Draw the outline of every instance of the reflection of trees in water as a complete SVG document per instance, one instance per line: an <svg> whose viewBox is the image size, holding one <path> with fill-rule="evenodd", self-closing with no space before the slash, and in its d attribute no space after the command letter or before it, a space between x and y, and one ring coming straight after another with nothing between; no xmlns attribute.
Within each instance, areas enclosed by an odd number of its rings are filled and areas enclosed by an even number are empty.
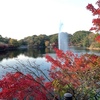
<svg viewBox="0 0 100 100"><path fill-rule="evenodd" d="M45 48L45 53L49 53L50 51L50 49L49 48Z"/></svg>
<svg viewBox="0 0 100 100"><path fill-rule="evenodd" d="M26 56L37 58L38 57L43 57L44 52L45 54L45 49L28 49L28 52L24 53Z"/></svg>
<svg viewBox="0 0 100 100"><path fill-rule="evenodd" d="M21 54L24 54L24 52L27 52L27 48L26 51L24 48L23 50L19 50L9 51L8 53L8 57L11 58L16 57Z"/></svg>
<svg viewBox="0 0 100 100"><path fill-rule="evenodd" d="M29 57L34 57L35 58L39 57L43 57L43 54L48 53L52 52L51 51L49 48L46 48L42 49L20 49L11 51L1 52L0 53L0 61L4 58L8 59L6 58L12 58L16 57L21 54L25 55Z"/></svg>
<svg viewBox="0 0 100 100"><path fill-rule="evenodd" d="M10 51L12 52L7 52L9 53L8 57L11 58L17 57L19 54L19 52L17 51Z"/></svg>
<svg viewBox="0 0 100 100"><path fill-rule="evenodd" d="M53 52L48 48L44 48L40 49L28 49L28 51L23 54L30 57L38 58L36 57L43 57L43 54Z"/></svg>
<svg viewBox="0 0 100 100"><path fill-rule="evenodd" d="M8 58L12 58L16 57L22 53L23 55L25 51L26 52L28 50L10 50L12 51L0 52L0 61L5 58L7 59Z"/></svg>
<svg viewBox="0 0 100 100"><path fill-rule="evenodd" d="M7 56L7 52L0 52L0 61L4 59L2 58L6 58Z"/></svg>

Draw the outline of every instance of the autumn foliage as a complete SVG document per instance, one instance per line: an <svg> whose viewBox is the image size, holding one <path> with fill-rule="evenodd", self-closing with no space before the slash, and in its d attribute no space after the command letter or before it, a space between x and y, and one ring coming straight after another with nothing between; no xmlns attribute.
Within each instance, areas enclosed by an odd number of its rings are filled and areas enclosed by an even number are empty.
<svg viewBox="0 0 100 100"><path fill-rule="evenodd" d="M98 83L100 80L100 57L95 55L86 54L80 55L80 56L70 51L66 51L65 53L61 50L55 49L56 54L56 58L54 58L48 55L46 55L46 58L48 62L51 62L51 68L48 73L49 73L49 77L50 81L44 80L46 79L42 76L36 76L28 74L24 74L21 72L9 73L4 76L0 81L0 99L12 100L15 98L18 100L59 100L62 98L63 98L64 93L69 92L73 95L73 100L87 100L88 98L93 98L96 96L97 92L97 90L100 86ZM94 99L90 99L92 100Z"/></svg>
<svg viewBox="0 0 100 100"><path fill-rule="evenodd" d="M92 4L88 4L86 8L92 12L93 16L97 15L98 17L93 19L92 22L94 27L93 27L89 30L94 30L98 32L99 30L100 32L100 0L98 0L96 3L96 4L98 7L99 8L95 8Z"/></svg>
<svg viewBox="0 0 100 100"><path fill-rule="evenodd" d="M14 98L18 100L24 100L25 99L25 100L33 100L34 97L34 100L48 100L48 97L49 97L49 100L53 100L51 99L52 95L50 95L50 91L52 90L52 87L51 84L49 82L44 82L44 78L43 77L35 78L32 75L29 74L25 75L22 73L21 72L16 72L16 73L8 73L7 75L3 77L3 79L2 80L0 80L0 88L1 88L1 92L0 92L0 99L4 100L3 99L6 99L6 100L13 100ZM47 89L49 89L47 90ZM49 90L49 92L48 91ZM48 94L49 93L49 95ZM50 97L49 96L50 95ZM48 95L48 96L47 95Z"/></svg>
<svg viewBox="0 0 100 100"><path fill-rule="evenodd" d="M56 58L53 58L48 55L46 57L49 62L51 62L50 76L53 80L52 84L54 88L56 93L57 93L61 96L65 95L64 94L64 93L69 92L73 94L75 100L87 100L87 98L94 97L96 94L96 90L100 85L97 84L98 81L99 83L100 77L100 58L99 56L87 54L81 55L80 56L71 52L72 51L66 51L66 53L65 53L61 50L55 49L56 53Z"/></svg>
<svg viewBox="0 0 100 100"><path fill-rule="evenodd" d="M48 76L50 80L47 81L44 77L45 76L34 76L37 74L25 74L19 71L18 71L14 73L7 73L0 81L0 100L14 100L12 99L21 100L59 100L63 98L64 93L68 92L72 94L73 96L73 100L86 100L90 99L91 100L95 100L92 98L96 98L96 100L98 100L100 99L100 95L99 97L95 96L98 94L98 88L100 88L100 56L99 56L92 54L87 54L77 55L70 51L63 52L62 50L56 49L55 48L56 56L54 58L49 55L46 55L47 62L50 62L51 64L50 70L48 71L49 75L50 76ZM94 30L99 33L100 29L100 0L98 0L96 3L98 7L99 8L95 8L92 4L88 4L87 9L91 11L93 14L93 16L97 15L98 17L92 20L93 26L90 30ZM100 42L100 36L99 34L96 38L96 41Z"/></svg>
<svg viewBox="0 0 100 100"><path fill-rule="evenodd" d="M99 0L96 2L97 8L96 8L91 4L89 4L85 7L92 12L93 16L97 16L97 18L95 18L92 20L93 26L94 27L91 27L90 31L95 30L97 32L99 32L100 30L100 0ZM97 36L96 38L96 42L97 40L100 44L100 36Z"/></svg>

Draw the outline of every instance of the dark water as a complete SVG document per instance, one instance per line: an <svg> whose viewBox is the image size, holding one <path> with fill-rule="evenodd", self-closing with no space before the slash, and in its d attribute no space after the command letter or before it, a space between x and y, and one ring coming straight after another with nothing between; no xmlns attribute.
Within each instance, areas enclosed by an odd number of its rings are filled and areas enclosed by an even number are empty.
<svg viewBox="0 0 100 100"><path fill-rule="evenodd" d="M1 78L3 74L4 75L8 72L10 72L14 70L13 68L19 68L17 69L25 73L29 72L29 71L26 67L26 66L28 67L31 65L27 65L30 63L35 66L37 66L41 69L46 73L46 69L47 71L50 67L50 63L47 62L45 58L45 54L49 54L50 56L55 57L55 52L52 50L45 48L47 49L27 49L17 50L4 52L0 52L0 76ZM74 47L70 47L69 50L71 50L71 51L80 55L80 54L84 54L86 53L100 55L100 51L95 51L87 50L83 48ZM36 71L35 69L30 67L30 69L34 71L34 70ZM12 68L9 67L14 67ZM38 73L39 75L39 72Z"/></svg>

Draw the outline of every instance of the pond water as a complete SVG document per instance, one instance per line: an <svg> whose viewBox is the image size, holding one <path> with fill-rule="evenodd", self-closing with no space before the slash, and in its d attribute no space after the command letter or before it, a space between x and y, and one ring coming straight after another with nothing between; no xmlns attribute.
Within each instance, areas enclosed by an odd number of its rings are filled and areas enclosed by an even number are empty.
<svg viewBox="0 0 100 100"><path fill-rule="evenodd" d="M33 68L32 69L32 65L34 66L38 66L41 70L42 69L44 73L47 73L46 69L47 71L50 67L50 63L47 62L45 58L45 54L49 54L51 56L55 57L55 52L53 50L49 49L45 48L47 49L36 50L38 49L27 49L17 50L6 52L0 52L0 78L8 72L15 71L14 68L21 71L25 73L29 72L30 68L32 70L36 72L37 70ZM83 48L75 47L71 47L68 49L75 53L81 55L79 54L84 54L86 53L100 55L100 51L95 51L87 50ZM31 67L28 69L30 65L28 64L31 64ZM38 74L40 73L38 72L37 72Z"/></svg>

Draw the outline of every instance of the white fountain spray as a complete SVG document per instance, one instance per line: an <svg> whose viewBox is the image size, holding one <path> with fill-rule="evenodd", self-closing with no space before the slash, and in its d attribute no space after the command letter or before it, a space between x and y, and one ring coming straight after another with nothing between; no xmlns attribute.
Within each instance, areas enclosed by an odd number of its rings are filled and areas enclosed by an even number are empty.
<svg viewBox="0 0 100 100"><path fill-rule="evenodd" d="M59 49L64 51L65 53L68 49L68 34L66 32L62 32L63 23L60 21L59 29L58 38L58 45Z"/></svg>

